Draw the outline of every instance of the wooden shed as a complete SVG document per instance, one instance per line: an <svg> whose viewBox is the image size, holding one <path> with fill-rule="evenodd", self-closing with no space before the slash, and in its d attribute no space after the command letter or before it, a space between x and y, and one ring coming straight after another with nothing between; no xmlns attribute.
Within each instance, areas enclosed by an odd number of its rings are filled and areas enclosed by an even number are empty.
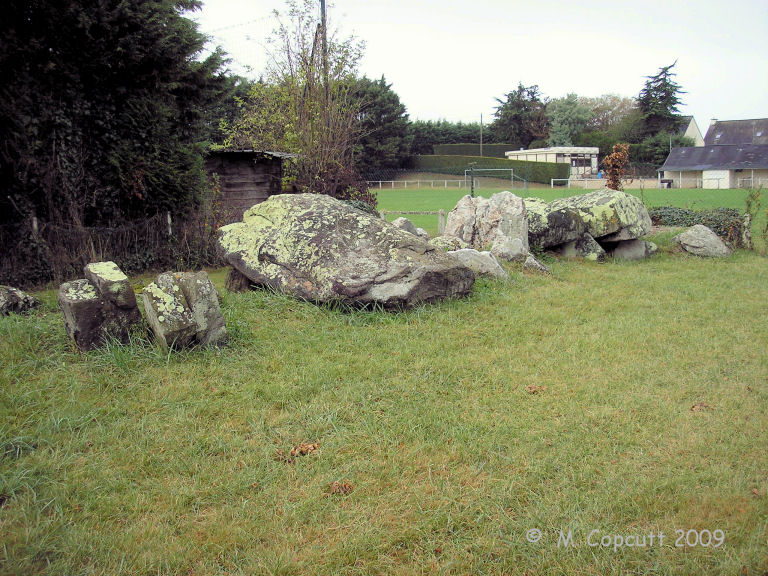
<svg viewBox="0 0 768 576"><path fill-rule="evenodd" d="M221 204L230 221L239 220L245 210L265 200L272 195L281 193L284 160L296 156L288 153L266 151L241 150L210 151L205 163L207 174L218 176L221 193Z"/></svg>

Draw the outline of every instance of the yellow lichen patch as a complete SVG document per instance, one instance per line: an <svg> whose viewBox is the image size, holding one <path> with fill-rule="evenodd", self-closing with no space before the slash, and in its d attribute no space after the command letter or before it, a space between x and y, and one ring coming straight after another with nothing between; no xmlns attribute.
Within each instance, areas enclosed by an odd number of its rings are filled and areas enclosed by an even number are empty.
<svg viewBox="0 0 768 576"><path fill-rule="evenodd" d="M66 293L68 298L74 300L97 299L98 295L94 286L89 282L73 282L68 285Z"/></svg>
<svg viewBox="0 0 768 576"><path fill-rule="evenodd" d="M109 261L104 262L92 263L88 265L89 270L101 278L114 282L121 282L127 280L128 278L113 261Z"/></svg>

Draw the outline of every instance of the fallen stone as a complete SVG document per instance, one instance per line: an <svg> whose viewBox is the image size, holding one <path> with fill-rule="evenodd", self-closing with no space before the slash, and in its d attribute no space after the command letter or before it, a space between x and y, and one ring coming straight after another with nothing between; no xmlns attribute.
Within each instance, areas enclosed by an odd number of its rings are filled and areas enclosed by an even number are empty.
<svg viewBox="0 0 768 576"><path fill-rule="evenodd" d="M149 325L159 344L166 349L170 348L181 349L194 343L197 332L197 327L195 319L184 294L179 279L173 273L167 272L159 275L156 280L143 289L142 294L145 316Z"/></svg>
<svg viewBox="0 0 768 576"><path fill-rule="evenodd" d="M451 236L438 236L430 239L429 243L440 250L447 251L457 250L469 247L468 244L459 238Z"/></svg>
<svg viewBox="0 0 768 576"><path fill-rule="evenodd" d="M535 272L538 272L546 274L551 274L550 268L539 262L533 255L529 255L526 259L523 266L524 270Z"/></svg>
<svg viewBox="0 0 768 576"><path fill-rule="evenodd" d="M641 260L649 257L657 252L658 248L654 243L639 239L632 239L613 243L602 244L608 255L615 259L630 260Z"/></svg>
<svg viewBox="0 0 768 576"><path fill-rule="evenodd" d="M416 228L416 235L421 238L428 242L430 240L430 236L428 232L424 229L420 227Z"/></svg>
<svg viewBox="0 0 768 576"><path fill-rule="evenodd" d="M541 199L530 198L525 200L529 223L529 241L532 246L543 248L549 248L577 240L585 232L601 242L615 242L639 238L650 232L651 221L647 210L639 198L623 192L607 189L603 189L576 196L554 200L548 204Z"/></svg>
<svg viewBox="0 0 768 576"><path fill-rule="evenodd" d="M399 217L391 222L392 225L402 230L404 230L412 234L417 235L417 229L413 223L409 219L405 217Z"/></svg>
<svg viewBox="0 0 768 576"><path fill-rule="evenodd" d="M578 239L585 232L586 226L578 210L566 205L554 206L538 198L526 198L525 203L528 219L529 246L545 249L560 245Z"/></svg>
<svg viewBox="0 0 768 576"><path fill-rule="evenodd" d="M90 263L84 267L84 275L95 287L102 298L120 308L130 310L137 320L141 320L134 291L127 277L114 262L106 261L107 262Z"/></svg>
<svg viewBox="0 0 768 576"><path fill-rule="evenodd" d="M555 252L559 255L566 258L579 258L590 261L603 262L606 257L606 252L589 233L585 233L578 239L567 243L555 248Z"/></svg>
<svg viewBox="0 0 768 576"><path fill-rule="evenodd" d="M554 200L551 204L553 207L566 206L572 207L578 210L585 224L585 229L593 238L605 241L615 241L639 238L649 233L651 228L651 218L646 208L638 197L626 193L605 188L570 198Z"/></svg>
<svg viewBox="0 0 768 576"><path fill-rule="evenodd" d="M448 253L458 258L460 262L472 270L476 276L482 276L500 279L509 277L508 272L503 268L494 255L490 252L481 252L474 249L467 248L448 252Z"/></svg>
<svg viewBox="0 0 768 576"><path fill-rule="evenodd" d="M5 316L11 314L27 314L39 306L39 301L33 297L18 289L10 286L0 285L0 316Z"/></svg>
<svg viewBox="0 0 768 576"><path fill-rule="evenodd" d="M177 279L190 310L196 326L195 340L197 344L204 346L225 344L227 340L227 333L223 316L220 309L218 292L205 271L185 272L174 275Z"/></svg>
<svg viewBox="0 0 768 576"><path fill-rule="evenodd" d="M315 194L276 195L246 211L242 222L220 227L218 241L224 258L255 284L271 287L313 302L339 301L354 304L376 303L386 307L409 307L439 299L467 295L474 282L474 273L457 260L416 236L399 229L383 220L352 209L342 202L328 196Z"/></svg>
<svg viewBox="0 0 768 576"><path fill-rule="evenodd" d="M675 236L673 240L685 251L692 254L703 257L726 257L730 255L731 251L719 236L706 226L698 224L691 227L684 232Z"/></svg>

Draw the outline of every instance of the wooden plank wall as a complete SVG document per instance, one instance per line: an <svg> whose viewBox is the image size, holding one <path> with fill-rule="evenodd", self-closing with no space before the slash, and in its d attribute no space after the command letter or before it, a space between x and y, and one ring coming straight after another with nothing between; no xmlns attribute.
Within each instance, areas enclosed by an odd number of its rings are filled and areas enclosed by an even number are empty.
<svg viewBox="0 0 768 576"><path fill-rule="evenodd" d="M226 213L231 213L236 221L246 209L267 199L270 195L279 194L281 190L282 168L282 159L268 156L258 156L251 153L234 153L225 153L213 154L206 160L206 169L209 174L217 173L221 189L221 205Z"/></svg>

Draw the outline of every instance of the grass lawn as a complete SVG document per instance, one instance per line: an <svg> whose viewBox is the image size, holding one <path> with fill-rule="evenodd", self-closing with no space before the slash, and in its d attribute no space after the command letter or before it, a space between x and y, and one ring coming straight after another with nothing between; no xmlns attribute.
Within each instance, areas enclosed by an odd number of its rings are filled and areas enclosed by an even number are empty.
<svg viewBox="0 0 768 576"><path fill-rule="evenodd" d="M0 318L0 574L522 574L765 574L768 562L768 259L740 250L727 260L709 261L672 253L667 235L657 237L662 253L645 262L596 264L548 260L553 276L524 275L512 265L509 281L479 281L471 297L398 313L320 307L271 292L228 293L223 286L224 270L213 271L232 342L226 348L166 354L140 336L131 344L80 355L68 344L53 290L40 293L43 308L33 316ZM300 443L312 444L307 455L290 455ZM525 539L533 528L542 531L537 544Z"/></svg>

